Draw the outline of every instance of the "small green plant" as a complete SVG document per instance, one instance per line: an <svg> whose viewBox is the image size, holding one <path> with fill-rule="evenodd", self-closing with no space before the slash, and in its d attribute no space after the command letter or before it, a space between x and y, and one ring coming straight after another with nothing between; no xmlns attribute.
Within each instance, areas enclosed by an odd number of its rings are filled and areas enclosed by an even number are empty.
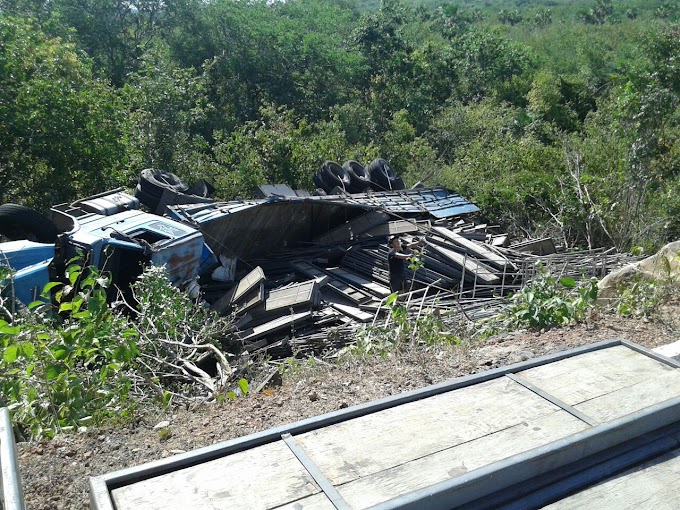
<svg viewBox="0 0 680 510"><path fill-rule="evenodd" d="M367 327L359 330L356 335L356 343L343 349L340 353L350 353L356 355L375 355L383 357L400 348L407 345L432 345L440 343L459 343L459 338L450 332L440 317L437 313L427 313L414 318L410 314L408 309L398 301L398 293L392 293L386 300L386 305L389 309L390 321L388 325Z"/></svg>
<svg viewBox="0 0 680 510"><path fill-rule="evenodd" d="M653 315L657 310L660 304L665 300L667 293L667 289L663 282L656 280L648 280L640 278L636 278L632 284L628 283L624 286L618 289L617 298L613 300L614 308L617 314L626 317L648 317Z"/></svg>
<svg viewBox="0 0 680 510"><path fill-rule="evenodd" d="M43 297L54 291L54 308L47 306L40 300L29 305L35 312L21 314L11 322L0 320L0 370L9 376L0 380L0 405L9 405L16 423L33 437L51 436L57 431L67 431L109 419L125 419L135 406L129 397L130 381L123 369L137 353L136 333L122 317L111 312L106 301L106 287L109 280L94 268L83 269L79 264L71 263L66 270L68 284L52 283L45 287Z"/></svg>
<svg viewBox="0 0 680 510"><path fill-rule="evenodd" d="M239 396L247 396L249 389L249 382L244 378L238 379L236 390L226 392L227 397L235 401Z"/></svg>
<svg viewBox="0 0 680 510"><path fill-rule="evenodd" d="M508 306L500 319L507 328L522 327L537 328L535 329L583 321L597 300L597 281L593 279L578 283L572 278L559 278L543 270L539 275L532 279L530 283L510 297Z"/></svg>

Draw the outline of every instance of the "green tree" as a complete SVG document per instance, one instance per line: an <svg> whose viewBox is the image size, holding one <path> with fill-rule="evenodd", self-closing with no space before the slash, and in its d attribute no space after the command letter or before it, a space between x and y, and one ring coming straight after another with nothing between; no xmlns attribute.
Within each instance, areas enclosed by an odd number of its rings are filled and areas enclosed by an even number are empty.
<svg viewBox="0 0 680 510"><path fill-rule="evenodd" d="M125 111L121 102L107 85L92 76L89 63L72 45L57 38L48 38L33 22L4 17L0 22L0 201L19 201L43 207L124 182L128 153L123 142L126 130Z"/></svg>

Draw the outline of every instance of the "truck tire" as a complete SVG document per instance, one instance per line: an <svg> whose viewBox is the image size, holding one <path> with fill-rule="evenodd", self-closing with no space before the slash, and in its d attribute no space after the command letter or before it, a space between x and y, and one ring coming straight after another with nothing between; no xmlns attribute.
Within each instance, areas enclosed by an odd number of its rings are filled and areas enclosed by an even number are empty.
<svg viewBox="0 0 680 510"><path fill-rule="evenodd" d="M373 189L380 191L389 191L395 189L395 186L403 185L403 181L399 182L395 182L396 178L395 172L391 167L388 162L383 159L379 158L373 161L368 165L367 170L371 179Z"/></svg>
<svg viewBox="0 0 680 510"><path fill-rule="evenodd" d="M350 177L350 193L360 193L369 188L371 182L370 178L363 165L353 159L345 162L342 166L347 172Z"/></svg>
<svg viewBox="0 0 680 510"><path fill-rule="evenodd" d="M350 186L350 176L344 168L336 163L331 161L324 162L324 164L319 174L325 185L331 189L337 186L347 190Z"/></svg>
<svg viewBox="0 0 680 510"><path fill-rule="evenodd" d="M157 208L161 197L152 195L146 192L142 188L139 183L135 189L134 195L141 203L152 211L155 211Z"/></svg>
<svg viewBox="0 0 680 510"><path fill-rule="evenodd" d="M313 183L318 192L319 189L325 192L323 193L326 194L331 190L333 186L329 186L325 183L321 177L319 172L313 176Z"/></svg>
<svg viewBox="0 0 680 510"><path fill-rule="evenodd" d="M32 208L16 204L4 204L0 206L0 235L4 236L11 240L28 240L43 243L52 243L56 242L58 233L56 225L42 214Z"/></svg>
<svg viewBox="0 0 680 510"><path fill-rule="evenodd" d="M148 195L160 198L166 188L181 193L186 192L190 187L185 183L176 175L170 172L165 172L149 168L142 171L139 180L140 189Z"/></svg>

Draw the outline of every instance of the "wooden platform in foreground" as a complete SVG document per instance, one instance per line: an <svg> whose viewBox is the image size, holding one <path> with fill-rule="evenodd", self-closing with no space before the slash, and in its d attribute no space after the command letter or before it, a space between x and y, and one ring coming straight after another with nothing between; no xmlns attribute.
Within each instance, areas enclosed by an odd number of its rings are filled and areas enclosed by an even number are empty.
<svg viewBox="0 0 680 510"><path fill-rule="evenodd" d="M91 480L93 508L125 510L187 509L194 508L276 510L395 508L421 508L484 507L483 498L598 453L680 420L680 365L626 342L611 341L465 378L345 410L124 471Z"/></svg>

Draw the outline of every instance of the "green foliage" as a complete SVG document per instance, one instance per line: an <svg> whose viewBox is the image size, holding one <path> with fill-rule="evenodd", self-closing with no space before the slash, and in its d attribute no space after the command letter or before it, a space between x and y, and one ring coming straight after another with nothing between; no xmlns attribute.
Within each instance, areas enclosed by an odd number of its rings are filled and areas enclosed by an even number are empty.
<svg viewBox="0 0 680 510"><path fill-rule="evenodd" d="M134 401L130 399L130 380L124 369L137 354L137 334L123 317L113 313L107 306L105 288L109 280L90 267L86 272L76 265L68 267L69 284L59 287L54 296L55 308L43 305L32 313L23 315L11 323L0 320L0 370L9 376L0 380L0 405L8 405L13 412L14 421L34 437L50 436L58 431L67 431L109 420L127 419L134 408Z"/></svg>
<svg viewBox="0 0 680 510"><path fill-rule="evenodd" d="M397 350L415 346L430 346L440 344L455 344L459 342L459 338L444 323L438 312L432 313L424 313L414 319L405 306L399 302L397 293L392 293L387 299L385 304L390 310L390 324L386 326L375 325L358 331L356 335L356 343L344 348L341 353L348 353L361 356L379 356L384 357ZM412 262L415 267L420 263L416 262Z"/></svg>
<svg viewBox="0 0 680 510"><path fill-rule="evenodd" d="M76 195L92 193L115 183L127 157L127 150L121 139L125 124L124 111L114 93L102 82L92 75L89 62L74 45L46 35L31 21L5 17L0 19L0 202L18 200L41 207L66 200Z"/></svg>
<svg viewBox="0 0 680 510"><path fill-rule="evenodd" d="M616 313L624 317L630 317L639 318L652 316L658 309L659 305L666 301L668 297L668 291L660 280L652 280L637 278L632 282L628 282L617 289L616 298L613 299L612 305Z"/></svg>
<svg viewBox="0 0 680 510"><path fill-rule="evenodd" d="M573 278L558 278L544 270L535 277L523 288L510 297L509 304L500 320L508 329L525 327L537 329L548 327L565 325L574 322L582 322L593 307L597 299L597 280L591 280L577 283Z"/></svg>

